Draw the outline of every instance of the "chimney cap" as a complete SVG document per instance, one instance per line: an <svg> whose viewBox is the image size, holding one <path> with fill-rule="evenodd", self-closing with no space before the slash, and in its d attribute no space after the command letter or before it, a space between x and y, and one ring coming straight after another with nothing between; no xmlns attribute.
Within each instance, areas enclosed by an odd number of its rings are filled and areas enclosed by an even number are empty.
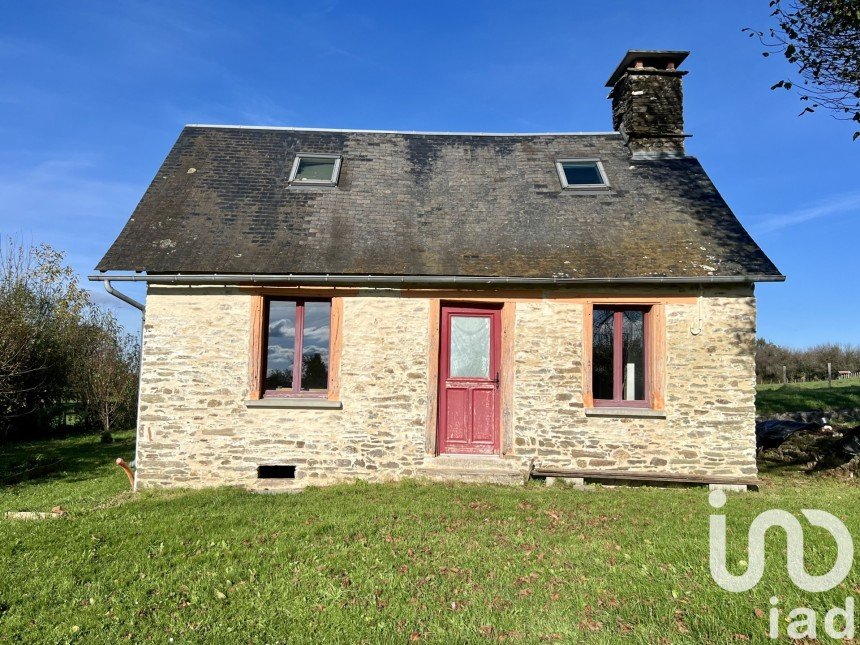
<svg viewBox="0 0 860 645"><path fill-rule="evenodd" d="M628 51L607 82L606 87L614 87L618 80L625 74L627 69L634 67L636 61L642 61L644 67L653 67L663 69L667 69L667 64L673 63L675 70L686 59L690 52L677 50L628 50Z"/></svg>

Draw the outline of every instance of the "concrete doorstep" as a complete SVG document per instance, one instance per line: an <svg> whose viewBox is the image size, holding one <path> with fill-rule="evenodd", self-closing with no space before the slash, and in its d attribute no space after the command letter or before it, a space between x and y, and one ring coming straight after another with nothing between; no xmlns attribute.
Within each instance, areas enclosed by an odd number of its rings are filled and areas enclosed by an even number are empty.
<svg viewBox="0 0 860 645"><path fill-rule="evenodd" d="M434 481L453 481L479 483L493 483L507 485L523 485L528 477L528 466L519 459L508 459L496 456L450 455L442 455L426 459L423 466L417 469L417 474Z"/></svg>

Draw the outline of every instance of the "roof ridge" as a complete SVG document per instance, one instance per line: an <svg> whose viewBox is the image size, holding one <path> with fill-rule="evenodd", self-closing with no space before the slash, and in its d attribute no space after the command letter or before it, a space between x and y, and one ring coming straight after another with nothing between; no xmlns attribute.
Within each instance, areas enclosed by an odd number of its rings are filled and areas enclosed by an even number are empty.
<svg viewBox="0 0 860 645"><path fill-rule="evenodd" d="M621 136L620 132L612 131L578 132L543 132L521 133L487 132L426 131L414 130L389 130L324 128L289 126L242 125L220 124L210 124L188 123L184 127L223 129L277 130L282 131L349 133L394 134L427 135L464 136L504 136L517 137L540 136Z"/></svg>

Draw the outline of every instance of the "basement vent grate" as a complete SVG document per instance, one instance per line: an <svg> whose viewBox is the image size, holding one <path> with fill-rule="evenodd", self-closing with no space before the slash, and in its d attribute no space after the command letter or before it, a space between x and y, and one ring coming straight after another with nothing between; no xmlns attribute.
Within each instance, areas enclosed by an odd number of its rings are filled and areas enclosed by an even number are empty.
<svg viewBox="0 0 860 645"><path fill-rule="evenodd" d="M258 479L295 479L296 473L296 465L258 465L257 472Z"/></svg>

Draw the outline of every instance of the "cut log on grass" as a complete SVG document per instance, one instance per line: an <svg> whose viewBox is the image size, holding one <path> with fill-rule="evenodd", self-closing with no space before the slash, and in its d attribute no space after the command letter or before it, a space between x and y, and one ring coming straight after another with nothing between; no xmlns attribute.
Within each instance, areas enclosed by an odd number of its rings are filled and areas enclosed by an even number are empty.
<svg viewBox="0 0 860 645"><path fill-rule="evenodd" d="M55 507L49 512L23 511L7 511L5 514L5 519L10 520L35 520L57 518L65 516L68 513L60 507Z"/></svg>

